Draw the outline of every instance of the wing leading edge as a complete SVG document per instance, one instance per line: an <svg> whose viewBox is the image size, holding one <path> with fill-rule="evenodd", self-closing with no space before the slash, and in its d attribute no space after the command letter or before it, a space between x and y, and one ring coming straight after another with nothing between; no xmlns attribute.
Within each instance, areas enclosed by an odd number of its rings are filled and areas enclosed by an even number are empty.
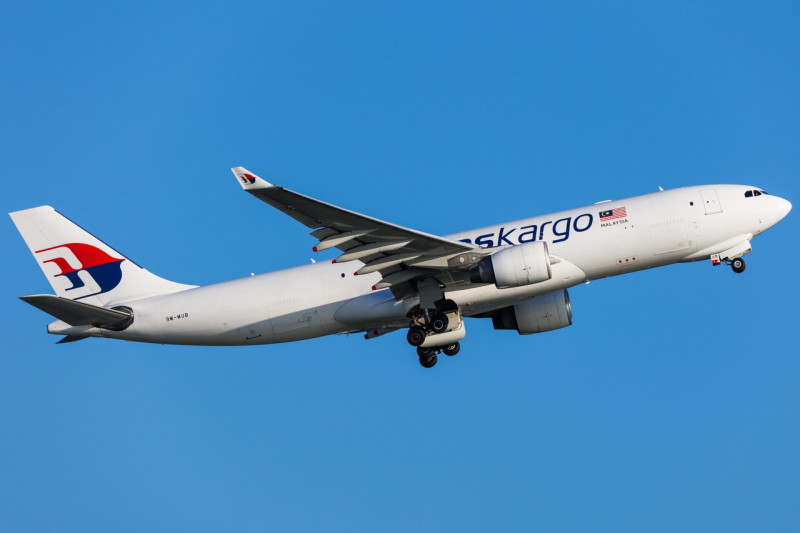
<svg viewBox="0 0 800 533"><path fill-rule="evenodd" d="M243 188L252 195L314 230L311 235L320 241L313 249L317 251L335 247L344 253L333 261L339 263L358 260L365 264L355 275L380 272L384 279L378 284L380 288L407 282L417 277L429 277L449 270L453 271L462 270L476 262L485 255L474 245L444 238L397 225L335 206L269 183L242 167L233 167L232 171Z"/></svg>

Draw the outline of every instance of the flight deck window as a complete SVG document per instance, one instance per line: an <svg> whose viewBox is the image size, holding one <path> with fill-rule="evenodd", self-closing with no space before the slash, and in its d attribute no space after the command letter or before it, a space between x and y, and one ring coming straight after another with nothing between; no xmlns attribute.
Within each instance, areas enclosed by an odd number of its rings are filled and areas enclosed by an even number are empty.
<svg viewBox="0 0 800 533"><path fill-rule="evenodd" d="M746 191L744 195L746 197L752 197L753 195L753 191Z"/></svg>
<svg viewBox="0 0 800 533"><path fill-rule="evenodd" d="M753 192L754 196L760 196L761 194L761 192L757 190L756 190L754 191Z"/></svg>
<svg viewBox="0 0 800 533"><path fill-rule="evenodd" d="M768 195L770 194L768 193L767 192L762 190L761 192L760 190L761 194Z"/></svg>

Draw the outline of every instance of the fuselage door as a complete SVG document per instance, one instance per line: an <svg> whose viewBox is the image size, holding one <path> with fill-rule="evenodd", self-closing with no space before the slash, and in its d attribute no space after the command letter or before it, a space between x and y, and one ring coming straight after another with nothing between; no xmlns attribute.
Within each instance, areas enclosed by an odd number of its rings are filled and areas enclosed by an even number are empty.
<svg viewBox="0 0 800 533"><path fill-rule="evenodd" d="M658 256L680 252L687 252L689 248L687 236L686 227L682 219L675 218L667 221L649 225L649 233L653 255Z"/></svg>
<svg viewBox="0 0 800 533"><path fill-rule="evenodd" d="M705 211L706 215L716 214L722 212L721 205L717 193L715 189L706 189L700 191L704 203Z"/></svg>

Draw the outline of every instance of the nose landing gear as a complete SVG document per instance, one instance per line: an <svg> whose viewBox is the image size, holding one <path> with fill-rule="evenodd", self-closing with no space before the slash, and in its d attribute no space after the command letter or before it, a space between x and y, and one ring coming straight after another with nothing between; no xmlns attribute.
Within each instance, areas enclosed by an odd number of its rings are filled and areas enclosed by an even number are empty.
<svg viewBox="0 0 800 533"><path fill-rule="evenodd" d="M712 254L711 257L712 265L716 266L724 263L731 265L733 271L738 274L744 272L745 268L746 268L744 259L740 256L733 259L730 259L722 254ZM745 243L749 247L749 243Z"/></svg>

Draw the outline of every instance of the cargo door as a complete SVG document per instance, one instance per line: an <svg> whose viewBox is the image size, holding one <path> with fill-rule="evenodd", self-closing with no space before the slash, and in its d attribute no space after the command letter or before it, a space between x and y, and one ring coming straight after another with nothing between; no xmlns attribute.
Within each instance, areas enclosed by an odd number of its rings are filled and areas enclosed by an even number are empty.
<svg viewBox="0 0 800 533"><path fill-rule="evenodd" d="M708 215L714 214L722 212L721 205L717 193L715 189L700 190L705 209L705 214Z"/></svg>
<svg viewBox="0 0 800 533"><path fill-rule="evenodd" d="M674 253L689 251L689 247L685 225L682 219L675 219L649 225L649 234L653 255L658 256Z"/></svg>

